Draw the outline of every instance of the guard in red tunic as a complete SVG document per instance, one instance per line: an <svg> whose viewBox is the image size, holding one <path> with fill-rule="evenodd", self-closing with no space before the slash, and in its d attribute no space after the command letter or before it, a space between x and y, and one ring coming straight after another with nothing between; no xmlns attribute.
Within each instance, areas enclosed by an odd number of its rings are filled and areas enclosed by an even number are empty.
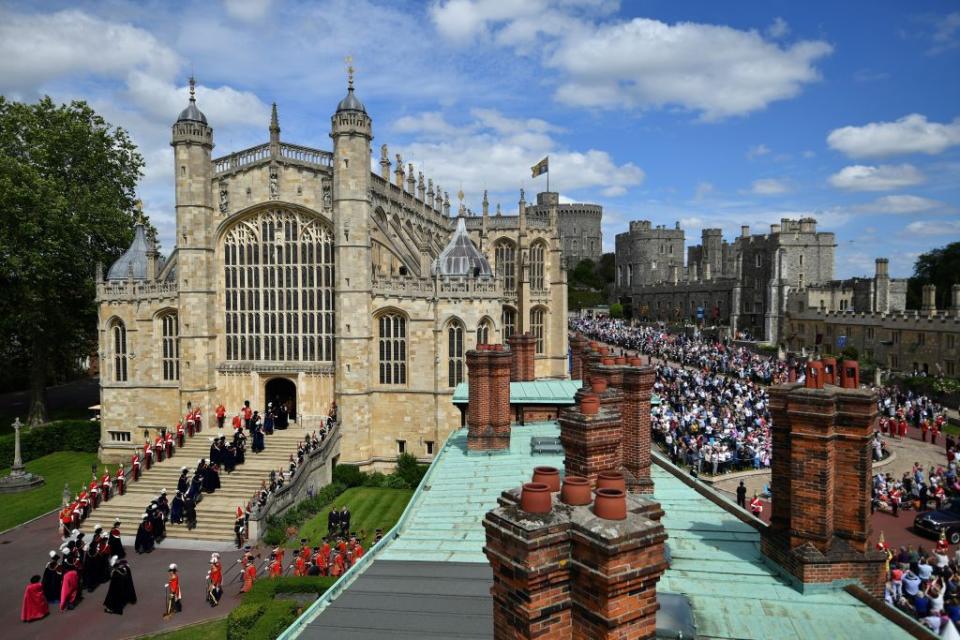
<svg viewBox="0 0 960 640"><path fill-rule="evenodd" d="M157 463L164 461L164 456L165 444L161 435L158 434L155 439L153 447L155 454Z"/></svg>
<svg viewBox="0 0 960 640"><path fill-rule="evenodd" d="M88 487L89 491L90 499L90 506L94 509L98 507L100 503L100 491L97 480L93 479Z"/></svg>
<svg viewBox="0 0 960 640"><path fill-rule="evenodd" d="M134 481L138 481L140 479L141 471L141 457L139 452L137 449L131 459L131 467Z"/></svg>
<svg viewBox="0 0 960 640"><path fill-rule="evenodd" d="M178 421L176 428L177 436L177 446L182 449L185 444L185 431L184 426L182 421Z"/></svg>
<svg viewBox="0 0 960 640"><path fill-rule="evenodd" d="M126 480L124 468L122 463L119 464L115 475L114 482L117 488L117 493L121 496L125 494L126 486Z"/></svg>
<svg viewBox="0 0 960 640"><path fill-rule="evenodd" d="M164 617L167 618L178 612L182 611L182 596L179 583L179 578L176 564L171 564L169 567L168 582L165 586L167 587L167 598L166 609Z"/></svg>
<svg viewBox="0 0 960 640"><path fill-rule="evenodd" d="M241 593L248 592L253 586L256 576L257 571L252 557L248 553L244 558L244 565L242 570L243 582L241 589Z"/></svg>
<svg viewBox="0 0 960 640"><path fill-rule="evenodd" d="M100 483L100 487L103 501L108 501L111 496L112 484L111 477L107 468L105 466L105 472L101 479Z"/></svg>
<svg viewBox="0 0 960 640"><path fill-rule="evenodd" d="M750 511L755 517L760 518L763 510L763 506L761 501L757 493L755 492L753 497L750 502Z"/></svg>
<svg viewBox="0 0 960 640"><path fill-rule="evenodd" d="M269 566L269 578L277 578L281 576L283 572L283 567L282 560L275 554L271 554L272 560Z"/></svg>
<svg viewBox="0 0 960 640"><path fill-rule="evenodd" d="M222 430L224 425L225 420L226 410L223 404L219 403L215 411L215 415L218 429Z"/></svg>
<svg viewBox="0 0 960 640"><path fill-rule="evenodd" d="M145 461L145 470L149 470L152 466L153 460L153 451L150 442L149 438L147 438L144 445L143 450L143 457Z"/></svg>
<svg viewBox="0 0 960 640"><path fill-rule="evenodd" d="M208 588L207 599L212 608L218 605L222 596L223 591L222 586L222 567L219 554L215 553L211 555L210 565L210 569L207 575L208 583Z"/></svg>
<svg viewBox="0 0 960 640"><path fill-rule="evenodd" d="M167 432L165 438L164 442L166 455L167 458L172 458L174 451L174 438L172 432Z"/></svg>

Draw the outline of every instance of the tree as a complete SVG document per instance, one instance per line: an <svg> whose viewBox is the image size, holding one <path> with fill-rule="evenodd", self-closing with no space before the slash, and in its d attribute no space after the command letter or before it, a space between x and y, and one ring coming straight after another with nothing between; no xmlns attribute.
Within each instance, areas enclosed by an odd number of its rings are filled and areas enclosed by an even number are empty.
<svg viewBox="0 0 960 640"><path fill-rule="evenodd" d="M935 249L920 255L915 262L913 275L908 282L908 292L907 307L917 309L921 307L923 285L932 284L936 286L936 304L939 309L948 308L950 303L951 288L953 284L960 282L960 242L953 242L941 248Z"/></svg>
<svg viewBox="0 0 960 640"><path fill-rule="evenodd" d="M0 210L3 222L0 228L0 327L6 364L28 369L31 394L28 422L36 425L46 420L45 389L51 377L76 369L77 361L95 350L97 314L94 277L96 263L110 264L130 245L135 219L135 190L144 162L125 130L110 126L83 101L58 106L47 96L35 104L11 102L0 96Z"/></svg>
<svg viewBox="0 0 960 640"><path fill-rule="evenodd" d="M615 319L619 319L623 318L624 314L624 308L622 304L618 303L613 303L615 304L610 305L609 310L610 317Z"/></svg>

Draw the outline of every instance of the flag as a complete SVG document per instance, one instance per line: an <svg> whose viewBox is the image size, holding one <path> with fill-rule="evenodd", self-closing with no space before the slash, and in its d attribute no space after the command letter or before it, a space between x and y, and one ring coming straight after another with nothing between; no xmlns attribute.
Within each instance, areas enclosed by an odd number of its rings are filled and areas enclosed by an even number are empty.
<svg viewBox="0 0 960 640"><path fill-rule="evenodd" d="M549 155L532 167L532 177L535 178L543 174L548 173L549 169Z"/></svg>

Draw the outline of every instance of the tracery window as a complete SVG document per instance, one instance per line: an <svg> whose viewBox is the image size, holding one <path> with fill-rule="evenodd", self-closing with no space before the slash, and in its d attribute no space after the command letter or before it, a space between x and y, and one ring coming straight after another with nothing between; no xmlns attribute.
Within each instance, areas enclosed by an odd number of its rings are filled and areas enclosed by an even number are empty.
<svg viewBox="0 0 960 640"><path fill-rule="evenodd" d="M477 331L477 344L489 344L489 340L491 332L491 326L489 320L482 320L478 326Z"/></svg>
<svg viewBox="0 0 960 640"><path fill-rule="evenodd" d="M507 240L500 240L495 246L495 258L497 275L501 280L505 292L513 292L516 288L516 252L515 245L511 242Z"/></svg>
<svg viewBox="0 0 960 640"><path fill-rule="evenodd" d="M392 385L406 384L407 374L406 359L407 349L406 318L398 313L387 313L380 316L378 321L379 329L378 337L379 345L379 384Z"/></svg>
<svg viewBox="0 0 960 640"><path fill-rule="evenodd" d="M128 366L127 337L125 325L121 320L115 320L111 327L113 350L114 380L118 382L125 382L128 378Z"/></svg>
<svg viewBox="0 0 960 640"><path fill-rule="evenodd" d="M163 374L163 379L167 381L179 380L180 372L178 331L178 316L174 313L168 313L160 317L162 331L161 338L161 355Z"/></svg>
<svg viewBox="0 0 960 640"><path fill-rule="evenodd" d="M463 381L464 363L464 325L460 322L455 320L450 323L447 331L448 343L448 386L453 387Z"/></svg>
<svg viewBox="0 0 960 640"><path fill-rule="evenodd" d="M536 339L536 354L544 354L544 311L543 307L536 307L530 310L530 321L531 333Z"/></svg>
<svg viewBox="0 0 960 640"><path fill-rule="evenodd" d="M511 307L504 306L502 310L502 316L501 321L504 341L516 332L516 310Z"/></svg>
<svg viewBox="0 0 960 640"><path fill-rule="evenodd" d="M271 210L239 223L227 232L224 240L226 360L300 361L334 361L334 251L332 234L323 220L287 210Z"/></svg>
<svg viewBox="0 0 960 640"><path fill-rule="evenodd" d="M530 251L530 267L531 289L535 291L541 291L545 289L544 276L544 245L541 241L532 245Z"/></svg>

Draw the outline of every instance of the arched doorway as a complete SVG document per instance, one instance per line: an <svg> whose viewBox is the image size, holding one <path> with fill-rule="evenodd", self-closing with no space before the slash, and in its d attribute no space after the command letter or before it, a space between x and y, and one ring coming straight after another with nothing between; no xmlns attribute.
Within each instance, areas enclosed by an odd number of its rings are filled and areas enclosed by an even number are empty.
<svg viewBox="0 0 960 640"><path fill-rule="evenodd" d="M295 382L287 378L277 377L267 381L265 389L266 401L275 415L275 425L279 428L285 428L287 422L296 420L297 410L297 391Z"/></svg>

